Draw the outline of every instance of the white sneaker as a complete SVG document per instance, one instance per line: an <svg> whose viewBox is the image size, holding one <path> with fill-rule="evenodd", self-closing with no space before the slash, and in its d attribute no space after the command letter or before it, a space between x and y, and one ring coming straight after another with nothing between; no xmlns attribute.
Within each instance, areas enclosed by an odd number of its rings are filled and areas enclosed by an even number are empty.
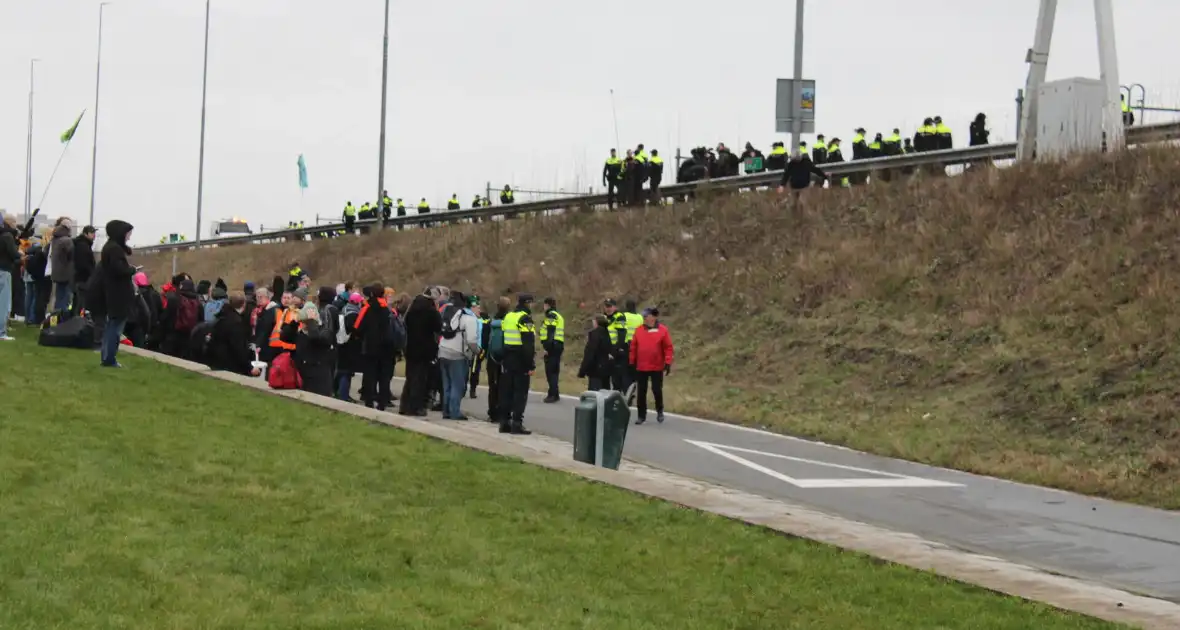
<svg viewBox="0 0 1180 630"><path fill-rule="evenodd" d="M2 336L0 336L0 341L16 341L13 337L6 335Z"/></svg>
<svg viewBox="0 0 1180 630"><path fill-rule="evenodd" d="M14 315L13 317L12 315L12 320L17 322L20 323L24 323L25 321L25 317L21 315Z"/></svg>

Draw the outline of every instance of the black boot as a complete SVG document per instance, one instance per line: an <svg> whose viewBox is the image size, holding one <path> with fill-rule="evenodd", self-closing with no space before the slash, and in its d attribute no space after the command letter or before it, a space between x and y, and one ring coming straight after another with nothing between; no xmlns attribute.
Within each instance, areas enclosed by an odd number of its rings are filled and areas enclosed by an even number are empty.
<svg viewBox="0 0 1180 630"><path fill-rule="evenodd" d="M522 423L514 423L510 428L510 433L514 435L530 435L533 433L524 427ZM501 432L503 432L503 425L501 428Z"/></svg>

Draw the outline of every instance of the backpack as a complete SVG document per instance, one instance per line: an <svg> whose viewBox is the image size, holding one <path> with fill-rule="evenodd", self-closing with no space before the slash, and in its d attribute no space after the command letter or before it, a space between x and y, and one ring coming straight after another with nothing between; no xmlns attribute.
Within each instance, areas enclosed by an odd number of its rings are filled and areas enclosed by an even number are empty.
<svg viewBox="0 0 1180 630"><path fill-rule="evenodd" d="M278 355L269 367L267 376L269 388L282 390L289 389L302 389L302 380L290 353L285 352Z"/></svg>
<svg viewBox="0 0 1180 630"><path fill-rule="evenodd" d="M401 352L405 350L408 339L407 331L404 322L397 312L393 311L390 314L390 319L389 340L395 351Z"/></svg>
<svg viewBox="0 0 1180 630"><path fill-rule="evenodd" d="M56 325L43 328L40 333L38 343L45 347L70 348L89 350L94 346L94 327L87 317L80 316L67 319Z"/></svg>
<svg viewBox="0 0 1180 630"><path fill-rule="evenodd" d="M463 315L463 311L458 309L453 305L448 305L443 310L441 314L443 320L442 331L442 337L446 339L452 339L458 334L462 327L461 324ZM456 317L456 310L458 310L458 317Z"/></svg>
<svg viewBox="0 0 1180 630"><path fill-rule="evenodd" d="M348 343L350 336L346 329L345 320L345 316L340 313L337 317L336 344L342 346Z"/></svg>
<svg viewBox="0 0 1180 630"><path fill-rule="evenodd" d="M490 323L491 331L487 350L487 354L493 361L500 362L503 360L505 348L503 328L501 319L493 319Z"/></svg>
<svg viewBox="0 0 1180 630"><path fill-rule="evenodd" d="M198 310L200 306L197 299L177 294L178 301L174 325L174 330L178 332L185 333L191 332L198 322Z"/></svg>

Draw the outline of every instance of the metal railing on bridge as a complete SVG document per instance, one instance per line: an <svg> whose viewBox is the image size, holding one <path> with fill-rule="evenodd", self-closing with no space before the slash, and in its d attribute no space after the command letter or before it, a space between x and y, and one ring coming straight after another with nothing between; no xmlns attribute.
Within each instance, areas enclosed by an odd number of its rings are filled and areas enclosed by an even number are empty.
<svg viewBox="0 0 1180 630"><path fill-rule="evenodd" d="M1017 152L1017 143L1004 143L851 161L822 165L825 172L834 178L860 173L918 167L940 167L1015 159ZM607 194L594 194L532 202L448 211L434 211L424 215L414 214L385 220L384 227L415 226L425 223L454 223L479 218L503 217L606 206L608 202ZM203 239L199 246L193 241L137 247L137 254L147 254L201 248L267 243L318 238L344 230L343 222L272 231L260 234ZM783 171L768 171L761 173L703 180L695 182L662 186L659 191L663 198L682 197L693 193L777 186ZM1139 145L1180 139L1180 121L1127 128L1126 139L1127 145ZM355 222L355 227L368 230L380 223L380 218Z"/></svg>

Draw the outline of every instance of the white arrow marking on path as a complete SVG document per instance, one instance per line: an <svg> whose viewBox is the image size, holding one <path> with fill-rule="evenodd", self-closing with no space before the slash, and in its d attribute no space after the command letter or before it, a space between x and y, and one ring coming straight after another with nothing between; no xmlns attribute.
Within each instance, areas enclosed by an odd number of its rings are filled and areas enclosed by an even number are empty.
<svg viewBox="0 0 1180 630"><path fill-rule="evenodd" d="M685 439L688 443L779 480L803 489L896 488L916 488L961 487L963 484L921 478L826 462L732 446ZM728 451L733 451L785 460L805 464L871 474L881 476L873 478L801 479L791 477Z"/></svg>

